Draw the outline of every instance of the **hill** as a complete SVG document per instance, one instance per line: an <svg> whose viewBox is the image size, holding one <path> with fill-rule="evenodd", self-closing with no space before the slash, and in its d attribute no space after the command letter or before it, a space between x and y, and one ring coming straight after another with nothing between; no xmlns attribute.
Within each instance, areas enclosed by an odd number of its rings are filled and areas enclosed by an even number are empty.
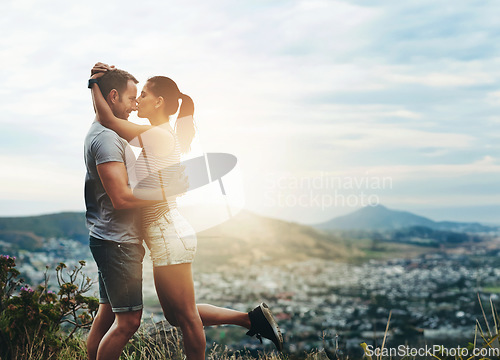
<svg viewBox="0 0 500 360"><path fill-rule="evenodd" d="M43 238L40 237L31 232L21 231L0 231L0 241L2 241L11 244L10 248L18 249L25 249L38 250L43 247Z"/></svg>
<svg viewBox="0 0 500 360"><path fill-rule="evenodd" d="M219 264L248 265L255 263L272 263L277 264L303 260L311 258L341 259L350 256L360 254L342 244L342 240L334 235L326 233L308 226L265 217L246 211L242 211L237 215L224 223L198 234L199 254L198 258L200 262L210 266L215 266ZM88 244L88 231L85 226L85 214L80 212L24 217L12 217L0 218L0 241L15 244L17 249L38 250L43 244L43 238L56 237L77 240L84 244Z"/></svg>
<svg viewBox="0 0 500 360"><path fill-rule="evenodd" d="M380 205L375 206L367 206L347 215L341 216L320 224L313 226L318 229L331 230L393 230L414 227L424 227L437 230L464 232L487 232L498 231L497 227L483 225L478 223L466 223L446 221L437 222L427 218L406 211L392 210Z"/></svg>
<svg viewBox="0 0 500 360"><path fill-rule="evenodd" d="M82 212L66 212L60 213L36 216L18 217L4 217L0 218L0 240L10 242L14 242L22 234L24 239L31 237L36 239L41 238L49 238L53 237L71 239L84 243L88 243L88 231L85 225L85 214Z"/></svg>
<svg viewBox="0 0 500 360"><path fill-rule="evenodd" d="M198 252L195 266L207 269L232 270L237 267L242 268L250 268L255 265L278 265L316 258L345 262L362 261L371 258L385 258L414 256L430 251L435 251L436 246L445 245L455 246L468 243L482 241L484 237L480 238L465 236L463 232L451 232L447 230L430 230L433 221L410 213L393 211L383 207L362 209L349 216L336 219L345 229L356 225L357 230L328 230L261 216L244 210L231 219L215 227L198 233ZM15 245L10 248L34 251L43 249L43 239L53 237L77 240L84 244L88 244L88 234L85 224L85 214L75 212L30 217L0 218L0 250L3 241ZM404 226L418 222L425 225ZM381 230L391 226L393 230Z"/></svg>
<svg viewBox="0 0 500 360"><path fill-rule="evenodd" d="M271 264L276 265L304 260L312 258L318 258L343 261L352 257L362 256L362 251L346 244L345 240L335 235L326 233L308 226L265 217L244 210L228 221L213 228L204 231L198 234L198 261L214 265L221 264L225 266L237 266L246 267L250 265L265 264Z"/></svg>

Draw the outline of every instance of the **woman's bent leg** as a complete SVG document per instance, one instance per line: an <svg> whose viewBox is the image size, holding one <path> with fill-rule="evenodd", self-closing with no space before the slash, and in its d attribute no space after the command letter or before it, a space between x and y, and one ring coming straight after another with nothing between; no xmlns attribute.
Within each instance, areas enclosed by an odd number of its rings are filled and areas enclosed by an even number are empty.
<svg viewBox="0 0 500 360"><path fill-rule="evenodd" d="M191 263L173 265L154 267L154 273L155 285L160 302L168 321L172 320L173 324L180 327L183 334L185 352L188 360L204 360L206 343L202 320L201 319L195 301L194 287L191 268Z"/></svg>
<svg viewBox="0 0 500 360"><path fill-rule="evenodd" d="M221 325L231 324L232 325L238 325L250 329L251 325L250 320L248 313L219 307L213 305L207 304L198 304L197 307L204 326Z"/></svg>

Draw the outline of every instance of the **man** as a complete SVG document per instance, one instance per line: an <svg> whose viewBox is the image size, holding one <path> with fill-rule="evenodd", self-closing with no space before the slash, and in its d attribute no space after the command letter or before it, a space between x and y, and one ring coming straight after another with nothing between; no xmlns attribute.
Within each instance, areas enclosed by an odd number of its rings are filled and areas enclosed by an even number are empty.
<svg viewBox="0 0 500 360"><path fill-rule="evenodd" d="M131 151L126 142L113 131L94 121L85 139L84 154L87 171L85 182L86 217L90 235L90 247L98 267L100 302L98 312L90 331L87 343L89 359L118 359L125 345L139 327L142 314L142 262L144 250L139 234L140 220L136 209L153 202L135 198L129 186L125 160L127 151ZM108 72L97 80L100 89L115 116L122 119L127 120L131 111L136 110L137 80L128 72L119 69Z"/></svg>

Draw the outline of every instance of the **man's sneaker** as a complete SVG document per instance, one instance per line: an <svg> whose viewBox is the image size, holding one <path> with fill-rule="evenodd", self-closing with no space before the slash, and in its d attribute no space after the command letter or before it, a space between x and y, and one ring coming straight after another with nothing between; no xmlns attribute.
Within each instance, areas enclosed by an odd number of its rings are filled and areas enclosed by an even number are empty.
<svg viewBox="0 0 500 360"><path fill-rule="evenodd" d="M280 330L278 325L273 316L269 308L265 303L262 303L254 309L248 313L251 323L251 329L245 334L251 336L256 335L262 344L262 337L271 340L275 345L280 352L283 348L283 338Z"/></svg>

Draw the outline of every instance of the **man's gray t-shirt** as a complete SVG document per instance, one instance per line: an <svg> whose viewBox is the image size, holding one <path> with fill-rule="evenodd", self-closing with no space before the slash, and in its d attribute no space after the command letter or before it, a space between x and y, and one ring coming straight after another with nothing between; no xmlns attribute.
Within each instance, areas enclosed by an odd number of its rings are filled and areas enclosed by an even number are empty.
<svg viewBox="0 0 500 360"><path fill-rule="evenodd" d="M111 200L105 191L97 171L97 165L109 162L122 162L126 164L126 152L131 151L125 140L121 138L113 131L94 121L89 130L84 143L84 156L87 171L85 181L85 194L87 227L91 236L99 239L125 243L142 243L139 234L140 215L138 209L124 209L118 210L113 207Z"/></svg>

